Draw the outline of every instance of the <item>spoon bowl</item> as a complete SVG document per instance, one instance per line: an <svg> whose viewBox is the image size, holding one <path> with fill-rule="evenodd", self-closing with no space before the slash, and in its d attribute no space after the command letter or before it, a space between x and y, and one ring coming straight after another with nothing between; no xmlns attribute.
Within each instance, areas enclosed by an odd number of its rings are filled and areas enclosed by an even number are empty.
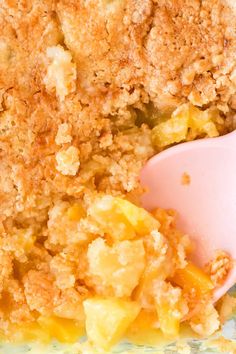
<svg viewBox="0 0 236 354"><path fill-rule="evenodd" d="M231 258L236 260L236 131L222 137L206 139L180 144L170 148L151 158L141 172L141 184L148 189L142 199L143 206L149 210L159 207L177 210L179 217L177 221L177 226L193 238L195 246L193 261L200 266L204 266L213 257L216 250L223 250L230 254ZM224 284L213 292L215 302L230 289L236 282L236 266L233 266Z"/></svg>

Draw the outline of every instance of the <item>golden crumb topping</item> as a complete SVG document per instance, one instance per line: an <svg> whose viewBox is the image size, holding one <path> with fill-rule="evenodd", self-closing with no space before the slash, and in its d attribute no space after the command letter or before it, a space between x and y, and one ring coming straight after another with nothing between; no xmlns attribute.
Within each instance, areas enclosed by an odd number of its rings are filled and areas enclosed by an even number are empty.
<svg viewBox="0 0 236 354"><path fill-rule="evenodd" d="M79 149L73 146L71 146L66 150L57 152L56 157L56 163L57 161L56 169L64 175L70 175L75 176L78 171L80 165L79 156Z"/></svg>
<svg viewBox="0 0 236 354"><path fill-rule="evenodd" d="M48 47L46 52L47 56L51 61L50 65L48 66L47 73L45 77L44 81L46 88L49 92L55 88L56 94L62 102L68 94L76 90L76 66L72 62L72 57L69 51L64 50L62 46L58 45L53 47Z"/></svg>
<svg viewBox="0 0 236 354"><path fill-rule="evenodd" d="M0 272L0 331L13 335L19 326L31 331L31 337L56 338L62 341L74 341L78 332L77 325L83 323L87 312L87 329L99 343L101 332L110 334L110 345L119 339L139 313L155 312L157 326L165 333L175 336L184 317L202 296L201 287L209 295L212 290L212 282L222 282L230 268L230 260L220 256L210 266L210 277L186 260L190 247L189 238L174 228L174 213L157 209L153 215L138 207L142 190L139 180L140 170L149 158L164 148L176 143L203 137L214 137L228 132L236 127L236 33L235 28L236 12L233 1L213 0L88 0L2 0L0 7ZM208 303L205 294L206 312L201 308L192 320L191 326L199 334L210 334L219 328L219 315L212 305ZM105 319L103 328L96 322L96 331L90 326L97 314L97 319ZM183 284L183 279L194 285L196 278L201 280L194 289ZM114 315L110 323L106 317L111 311Z"/></svg>
<svg viewBox="0 0 236 354"><path fill-rule="evenodd" d="M218 287L223 284L233 266L233 262L230 256L227 252L219 250L217 251L216 251L213 259L207 264L205 268L207 273L210 275L212 281L216 287Z"/></svg>

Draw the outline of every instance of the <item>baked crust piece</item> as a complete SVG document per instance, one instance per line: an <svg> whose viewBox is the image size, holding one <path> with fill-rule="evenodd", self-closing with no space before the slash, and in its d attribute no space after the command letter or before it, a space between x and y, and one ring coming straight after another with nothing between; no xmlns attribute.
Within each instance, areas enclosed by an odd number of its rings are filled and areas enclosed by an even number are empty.
<svg viewBox="0 0 236 354"><path fill-rule="evenodd" d="M188 101L199 107L217 106L225 118L225 131L234 128L234 112L236 104L236 11L224 2L217 0L68 0L2 0L0 7L0 222L1 234L0 275L3 285L3 292L8 291L15 306L21 304L23 313L12 314L12 321L24 321L30 319L30 310L49 311L60 302L71 304L87 290L75 283L73 287L62 295L57 285L52 282L53 271L50 265L53 258L64 252L68 261L64 271L70 281L77 277L73 267L74 257L81 257L79 272L83 273L85 260L81 249L75 251L72 246L64 245L62 232L54 230L54 220L60 219L64 204L80 198L89 206L93 191L101 191L114 194L128 194L132 198L140 192L138 174L145 161L156 152L151 140L151 129L146 123L136 127L137 112L145 111L148 105L165 112L172 111L181 104ZM27 236L37 238L29 256L24 242L20 244L23 230L27 230ZM8 324L5 313L0 313L0 328L8 329ZM19 272L16 280L16 264ZM59 206L56 213L53 205ZM34 295L40 300L38 304ZM82 236L85 230L80 230Z"/></svg>

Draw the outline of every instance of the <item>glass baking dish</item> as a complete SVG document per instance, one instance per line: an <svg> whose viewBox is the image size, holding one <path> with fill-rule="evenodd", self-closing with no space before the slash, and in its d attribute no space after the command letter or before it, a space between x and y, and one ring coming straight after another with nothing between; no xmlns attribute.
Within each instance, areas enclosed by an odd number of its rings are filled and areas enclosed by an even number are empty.
<svg viewBox="0 0 236 354"><path fill-rule="evenodd" d="M176 353L185 354L196 354L201 353L205 354L212 353L226 353L231 354L236 353L236 315L226 322L221 331L213 337L207 339L201 340L186 338L180 340L176 343L174 342L167 345L155 347L140 345L135 345L128 342L123 342L113 349L109 354L168 354ZM106 354L101 351L96 351L93 349L85 349L83 345L86 339L82 338L81 343L77 343L72 345L62 345L55 342L47 346L39 343L33 343L17 345L11 344L0 344L0 354L21 354L25 353L36 354ZM227 341L222 341L221 346L218 346L219 340L223 336ZM232 342L233 349L231 349L231 344L229 344L227 340L231 340Z"/></svg>

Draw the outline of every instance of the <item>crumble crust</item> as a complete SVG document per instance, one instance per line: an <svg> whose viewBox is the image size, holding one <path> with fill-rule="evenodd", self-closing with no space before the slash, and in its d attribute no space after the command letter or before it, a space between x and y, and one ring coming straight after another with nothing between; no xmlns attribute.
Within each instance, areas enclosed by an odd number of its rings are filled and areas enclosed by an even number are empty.
<svg viewBox="0 0 236 354"><path fill-rule="evenodd" d="M96 230L96 225L83 223L79 231L75 222L66 220L66 232L64 213L73 202L80 200L86 210L93 201L92 195L97 191L115 195L125 195L135 202L141 192L138 178L140 170L148 158L159 151L151 139L152 126L145 116L148 109L168 114L182 104L189 102L203 109L213 106L218 109L222 118L220 133L225 133L235 128L236 90L236 28L235 13L230 4L219 0L191 1L175 0L103 0L95 1L69 0L2 0L0 8L0 187L0 281L1 298L9 302L8 310L0 309L0 328L7 332L10 324L31 321L35 309L43 315L53 313L66 318L80 319L81 313L78 307L88 292L93 281L85 271L94 248L92 242L87 259L85 242ZM145 117L141 124L135 124L140 114ZM108 278L105 287L112 288L112 279ZM99 277L99 266L95 271L91 268L94 277ZM107 245L107 253L119 254L119 250L110 251ZM124 241L124 247L129 248L128 241Z"/></svg>

